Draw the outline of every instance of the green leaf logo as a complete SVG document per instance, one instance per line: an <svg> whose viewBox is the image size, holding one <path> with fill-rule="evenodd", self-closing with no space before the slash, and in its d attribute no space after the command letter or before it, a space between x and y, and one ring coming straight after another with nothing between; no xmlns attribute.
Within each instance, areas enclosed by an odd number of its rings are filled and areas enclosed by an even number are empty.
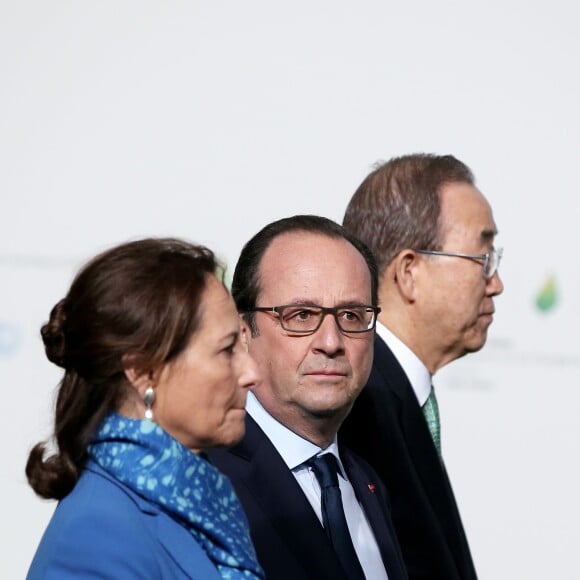
<svg viewBox="0 0 580 580"><path fill-rule="evenodd" d="M558 302L558 293L554 276L549 276L544 283L537 296L535 302L537 307L540 311L545 312L552 310Z"/></svg>

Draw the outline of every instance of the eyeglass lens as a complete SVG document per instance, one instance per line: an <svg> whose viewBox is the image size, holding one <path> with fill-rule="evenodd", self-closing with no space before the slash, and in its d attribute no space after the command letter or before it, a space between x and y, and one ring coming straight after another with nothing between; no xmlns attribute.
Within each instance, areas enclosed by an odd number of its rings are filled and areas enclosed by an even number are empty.
<svg viewBox="0 0 580 580"><path fill-rule="evenodd" d="M491 277L495 274L498 269L501 258L501 251L495 250L490 251L484 263L484 273L486 277Z"/></svg>

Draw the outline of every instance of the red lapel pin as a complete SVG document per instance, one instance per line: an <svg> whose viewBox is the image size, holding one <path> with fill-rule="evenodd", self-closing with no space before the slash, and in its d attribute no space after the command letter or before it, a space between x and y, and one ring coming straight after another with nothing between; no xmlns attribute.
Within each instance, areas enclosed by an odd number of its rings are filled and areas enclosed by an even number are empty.
<svg viewBox="0 0 580 580"><path fill-rule="evenodd" d="M369 491L372 493L376 492L375 491L375 484L371 483L369 483L368 486Z"/></svg>

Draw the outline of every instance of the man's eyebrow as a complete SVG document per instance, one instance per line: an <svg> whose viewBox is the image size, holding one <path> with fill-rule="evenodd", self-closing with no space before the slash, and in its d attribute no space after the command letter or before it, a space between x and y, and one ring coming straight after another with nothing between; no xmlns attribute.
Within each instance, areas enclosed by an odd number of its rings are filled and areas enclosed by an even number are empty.
<svg viewBox="0 0 580 580"><path fill-rule="evenodd" d="M290 300L292 301L286 303L285 305L292 306L319 306L321 305L317 302L313 300L309 299L297 298L297 299Z"/></svg>
<svg viewBox="0 0 580 580"><path fill-rule="evenodd" d="M348 300L344 301L341 301L333 305L334 308L341 308L356 307L367 306L370 304L357 300ZM302 299L298 299L287 304L287 305L292 306L316 306L318 307L323 306L318 302L312 300Z"/></svg>
<svg viewBox="0 0 580 580"><path fill-rule="evenodd" d="M369 303L362 302L357 300L352 300L350 301L343 301L336 304L335 307L342 308L361 307L370 305L370 301Z"/></svg>
<svg viewBox="0 0 580 580"><path fill-rule="evenodd" d="M482 241L486 242L493 241L496 235L497 237L498 231L495 229L485 229L481 232L480 236Z"/></svg>

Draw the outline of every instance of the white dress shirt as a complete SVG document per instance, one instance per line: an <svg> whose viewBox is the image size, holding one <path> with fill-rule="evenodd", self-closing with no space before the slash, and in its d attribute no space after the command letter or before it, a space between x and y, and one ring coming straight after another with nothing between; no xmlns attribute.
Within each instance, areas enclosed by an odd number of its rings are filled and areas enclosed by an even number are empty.
<svg viewBox="0 0 580 580"><path fill-rule="evenodd" d="M316 514L322 525L321 492L318 481L311 468L304 463L315 456L330 452L337 458L340 470L339 483L345 515L355 550L366 577L370 580L384 580L388 578L376 540L365 514L357 500L352 486L347 477L338 453L336 436L331 444L326 449L322 449L313 443L301 437L279 422L266 411L251 391L247 396L246 410L258 424L272 443L296 479Z"/></svg>
<svg viewBox="0 0 580 580"><path fill-rule="evenodd" d="M405 344L386 327L377 320L376 329L377 333L384 341L393 353L395 357L403 369L414 391L420 406L423 407L429 396L431 389L431 376L427 368L412 350Z"/></svg>

